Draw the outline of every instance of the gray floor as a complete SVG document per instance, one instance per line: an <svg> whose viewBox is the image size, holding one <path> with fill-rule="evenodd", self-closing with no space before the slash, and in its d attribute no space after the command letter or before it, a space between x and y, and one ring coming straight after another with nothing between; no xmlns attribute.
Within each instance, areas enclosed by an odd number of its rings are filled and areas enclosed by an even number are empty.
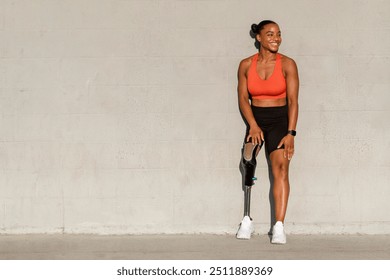
<svg viewBox="0 0 390 280"><path fill-rule="evenodd" d="M311 260L340 260L344 259L357 260L390 260L390 235L289 235L287 245L271 245L267 235L254 235L251 240L238 240L232 235L144 235L140 236L134 235L113 235L109 236L95 235L68 235L0 235L0 259L5 260L33 260L61 259L70 260L142 260L155 259L171 260L175 259L184 260L214 260L218 259L225 260L261 259L276 260L280 259Z"/></svg>

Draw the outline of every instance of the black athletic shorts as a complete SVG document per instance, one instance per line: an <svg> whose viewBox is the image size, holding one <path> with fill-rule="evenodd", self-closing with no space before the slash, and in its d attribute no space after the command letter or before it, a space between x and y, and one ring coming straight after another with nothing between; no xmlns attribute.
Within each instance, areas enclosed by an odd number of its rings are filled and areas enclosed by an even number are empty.
<svg viewBox="0 0 390 280"><path fill-rule="evenodd" d="M286 104L285 106L275 107L260 107L252 106L252 111L255 119L264 134L265 146L266 152L270 155L274 151L278 149L277 147L283 137L287 135L288 127L288 107ZM248 125L244 141L246 143L247 136L249 135L249 131L250 127ZM280 149L284 148L283 145Z"/></svg>

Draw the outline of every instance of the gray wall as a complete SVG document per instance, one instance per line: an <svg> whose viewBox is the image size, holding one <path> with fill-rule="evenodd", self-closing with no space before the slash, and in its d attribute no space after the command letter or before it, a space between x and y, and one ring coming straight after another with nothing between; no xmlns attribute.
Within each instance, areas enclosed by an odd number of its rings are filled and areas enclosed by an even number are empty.
<svg viewBox="0 0 390 280"><path fill-rule="evenodd" d="M238 110L236 91L236 71L240 60L256 52L248 30L252 23L269 17L280 24L284 40L280 51L295 59L299 67L301 81L299 122L295 156L291 166L291 196L286 220L288 233L390 233L390 159L389 155L390 53L390 2L383 0L276 1L202 0L0 0L0 233L162 233L234 233L242 216L243 202L238 164L245 127ZM252 213L258 233L267 233L270 220L268 167L261 152L257 172L259 180L253 191Z"/></svg>

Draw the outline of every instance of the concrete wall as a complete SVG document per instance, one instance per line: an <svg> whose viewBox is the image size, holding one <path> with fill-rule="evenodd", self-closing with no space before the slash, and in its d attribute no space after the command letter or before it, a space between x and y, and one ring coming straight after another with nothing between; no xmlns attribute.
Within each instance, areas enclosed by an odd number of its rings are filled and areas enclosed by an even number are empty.
<svg viewBox="0 0 390 280"><path fill-rule="evenodd" d="M238 168L241 144L245 128L238 110L236 92L236 73L239 60L256 52L249 34L250 24L269 17L280 24L284 40L280 51L294 58L299 67L301 81L299 122L295 156L291 166L291 195L286 222L289 233L390 233L390 156L389 96L390 88L390 2L386 0L270 1L209 0L0 0L0 233L150 233L234 233L241 218L243 205L240 174ZM268 168L261 152L257 173L259 180L253 192L253 217L256 223L256 232L267 233L270 217Z"/></svg>

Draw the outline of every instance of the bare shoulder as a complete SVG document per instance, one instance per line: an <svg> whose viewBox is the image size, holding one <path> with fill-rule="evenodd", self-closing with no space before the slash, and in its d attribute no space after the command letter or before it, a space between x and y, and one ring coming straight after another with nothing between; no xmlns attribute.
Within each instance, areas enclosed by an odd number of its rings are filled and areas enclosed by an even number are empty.
<svg viewBox="0 0 390 280"><path fill-rule="evenodd" d="M245 74L249 68L251 64L252 58L253 60L254 55L251 56L246 58L242 59L239 65L239 71L243 71Z"/></svg>
<svg viewBox="0 0 390 280"><path fill-rule="evenodd" d="M289 71L293 71L297 69L297 66L294 60L291 58L283 54L280 54L281 56L282 61L283 69Z"/></svg>

